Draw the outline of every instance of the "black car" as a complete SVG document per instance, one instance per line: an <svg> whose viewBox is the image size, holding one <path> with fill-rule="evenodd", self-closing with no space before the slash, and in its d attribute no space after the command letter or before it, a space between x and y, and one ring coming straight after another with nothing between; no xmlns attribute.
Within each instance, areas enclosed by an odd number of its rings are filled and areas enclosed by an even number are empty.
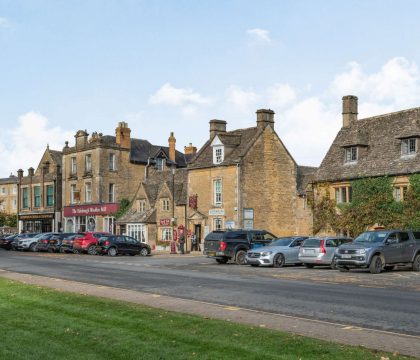
<svg viewBox="0 0 420 360"><path fill-rule="evenodd" d="M49 241L53 236L61 234L59 233L55 233L49 232L51 233L44 233L43 236L38 239L36 249L38 251L48 251L49 247Z"/></svg>
<svg viewBox="0 0 420 360"><path fill-rule="evenodd" d="M76 238L85 236L82 234L76 234L69 235L65 237L62 239L60 249L59 248L60 253L74 253L73 246L73 244Z"/></svg>
<svg viewBox="0 0 420 360"><path fill-rule="evenodd" d="M78 234L74 233L58 233L60 234L56 234L52 235L48 241L48 252L61 252L61 247L64 240L64 239L68 239Z"/></svg>
<svg viewBox="0 0 420 360"><path fill-rule="evenodd" d="M107 235L109 236L104 236L99 239L96 249L98 254L107 254L110 256L115 256L118 254L128 254L133 256L136 255L146 256L151 253L151 249L149 245L144 243L139 242L137 239L128 236L122 235Z"/></svg>
<svg viewBox="0 0 420 360"><path fill-rule="evenodd" d="M220 264L226 264L230 259L241 265L246 265L246 255L248 250L267 245L272 241L278 237L264 230L230 230L213 231L206 236L204 243L204 254L216 260Z"/></svg>
<svg viewBox="0 0 420 360"><path fill-rule="evenodd" d="M12 242L18 235L19 234L14 234L5 237L1 239L0 240L0 248L2 248L6 250L11 250L12 248Z"/></svg>

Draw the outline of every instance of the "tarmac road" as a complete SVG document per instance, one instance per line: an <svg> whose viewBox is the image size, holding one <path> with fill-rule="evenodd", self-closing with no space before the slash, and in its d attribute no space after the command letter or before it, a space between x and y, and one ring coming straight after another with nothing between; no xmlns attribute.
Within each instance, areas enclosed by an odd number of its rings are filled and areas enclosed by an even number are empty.
<svg viewBox="0 0 420 360"><path fill-rule="evenodd" d="M145 258L124 256L114 257L65 254L47 254L0 251L0 269L27 274L44 276L169 296L274 313L291 315L305 318L420 336L420 273L408 271L396 271L375 275L363 272L342 273L327 269L306 269L302 267L289 267L280 269L262 268L255 268L230 264L220 265L213 260L200 256L159 255Z"/></svg>

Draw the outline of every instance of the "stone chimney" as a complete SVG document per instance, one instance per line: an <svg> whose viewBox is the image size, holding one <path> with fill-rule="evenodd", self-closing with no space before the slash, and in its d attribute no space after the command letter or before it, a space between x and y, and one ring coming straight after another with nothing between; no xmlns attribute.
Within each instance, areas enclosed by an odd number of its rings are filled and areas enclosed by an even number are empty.
<svg viewBox="0 0 420 360"><path fill-rule="evenodd" d="M226 131L226 126L227 122L223 120L222 120L212 119L214 120L210 120L210 138L214 137L214 135L227 132Z"/></svg>
<svg viewBox="0 0 420 360"><path fill-rule="evenodd" d="M268 125L272 126L274 129L274 111L270 109L260 109L256 111L257 117L257 126L259 129L263 129Z"/></svg>
<svg viewBox="0 0 420 360"><path fill-rule="evenodd" d="M86 130L78 130L75 136L76 148L82 148L86 146L88 141L88 135L89 135Z"/></svg>
<svg viewBox="0 0 420 360"><path fill-rule="evenodd" d="M30 167L28 170L28 176L34 176L34 168Z"/></svg>
<svg viewBox="0 0 420 360"><path fill-rule="evenodd" d="M189 143L189 146L185 146L184 149L185 156L186 155L195 155L197 153L197 149L196 147L191 144L193 143Z"/></svg>
<svg viewBox="0 0 420 360"><path fill-rule="evenodd" d="M131 140L130 133L131 135L131 130L126 122L119 122L117 127L115 131L116 135L116 143L122 147L123 148L130 149L131 147Z"/></svg>
<svg viewBox="0 0 420 360"><path fill-rule="evenodd" d="M175 149L176 139L174 136L174 132L171 132L170 135L169 139L168 137L169 151L169 157L171 161L176 162L176 151Z"/></svg>
<svg viewBox="0 0 420 360"><path fill-rule="evenodd" d="M343 127L349 127L353 122L357 121L358 115L358 98L355 96L351 95L347 95L342 98L342 113Z"/></svg>
<svg viewBox="0 0 420 360"><path fill-rule="evenodd" d="M18 178L22 178L23 176L24 171L22 169L18 169L20 170L17 170Z"/></svg>

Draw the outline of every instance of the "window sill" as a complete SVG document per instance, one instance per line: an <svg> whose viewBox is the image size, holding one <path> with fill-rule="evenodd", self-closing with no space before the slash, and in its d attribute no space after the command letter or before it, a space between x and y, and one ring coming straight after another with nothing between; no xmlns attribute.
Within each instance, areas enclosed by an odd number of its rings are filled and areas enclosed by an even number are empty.
<svg viewBox="0 0 420 360"><path fill-rule="evenodd" d="M416 157L416 153L412 154L409 154L401 155L400 159L401 158L403 160L408 160L412 159Z"/></svg>
<svg viewBox="0 0 420 360"><path fill-rule="evenodd" d="M345 167L346 166L357 165L358 161L351 161L347 162L344 162Z"/></svg>

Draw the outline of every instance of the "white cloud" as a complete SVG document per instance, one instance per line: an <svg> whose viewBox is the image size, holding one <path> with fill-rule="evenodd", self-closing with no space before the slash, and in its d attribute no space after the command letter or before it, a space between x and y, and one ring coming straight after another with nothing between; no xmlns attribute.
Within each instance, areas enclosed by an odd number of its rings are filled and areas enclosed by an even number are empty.
<svg viewBox="0 0 420 360"><path fill-rule="evenodd" d="M11 25L9 20L3 17L0 17L0 28L7 28L11 26L9 25Z"/></svg>
<svg viewBox="0 0 420 360"><path fill-rule="evenodd" d="M273 107L281 108L293 102L296 98L296 93L294 89L288 84L274 84L267 89L268 104Z"/></svg>
<svg viewBox="0 0 420 360"><path fill-rule="evenodd" d="M354 61L348 64L348 70L336 76L331 84L330 91L333 95L340 96L350 94L357 95L364 106L360 106L360 112L361 117L376 115L378 110L392 111L419 105L420 99L420 74L416 63L409 61L403 57L396 57L391 59L382 66L379 71L369 74L363 71L362 66Z"/></svg>
<svg viewBox="0 0 420 360"><path fill-rule="evenodd" d="M269 35L269 31L259 28L253 28L255 29L251 29L247 30L248 35L250 40L250 45L265 44L271 44L272 41Z"/></svg>
<svg viewBox="0 0 420 360"><path fill-rule="evenodd" d="M256 105L261 98L261 96L256 93L252 90L245 90L240 87L235 85L231 85L226 91L226 101L230 104L234 106L235 110L241 113L249 113Z"/></svg>
<svg viewBox="0 0 420 360"><path fill-rule="evenodd" d="M11 172L15 174L17 169L22 168L26 171L30 166L36 168L48 143L51 149L60 150L64 147L64 141L73 139L74 132L65 131L59 127L51 127L47 118L37 112L31 111L19 117L16 128L9 129L0 129L0 177L8 176Z"/></svg>
<svg viewBox="0 0 420 360"><path fill-rule="evenodd" d="M161 104L179 107L183 115L194 115L197 111L199 106L208 105L212 103L211 99L203 96L196 92L191 89L176 88L169 83L166 83L152 95L151 95L149 99L149 103L155 105Z"/></svg>

